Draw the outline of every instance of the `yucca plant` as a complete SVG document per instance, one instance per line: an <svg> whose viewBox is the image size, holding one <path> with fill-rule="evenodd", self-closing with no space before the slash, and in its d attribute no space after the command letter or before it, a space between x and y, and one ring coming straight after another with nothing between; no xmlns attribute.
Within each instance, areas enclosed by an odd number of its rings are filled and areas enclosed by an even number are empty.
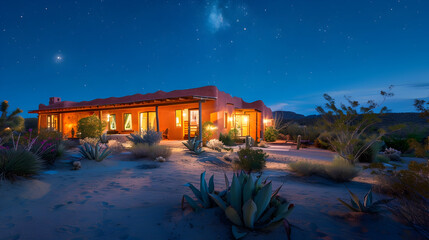
<svg viewBox="0 0 429 240"><path fill-rule="evenodd" d="M82 157L83 158L91 160L96 160L94 161L100 162L102 161L111 154L111 151L107 148L102 149L99 143L98 143L94 146L93 146L88 143L84 143L83 145L79 147L79 151Z"/></svg>
<svg viewBox="0 0 429 240"><path fill-rule="evenodd" d="M231 185L228 189L225 197L210 193L209 195L216 203L220 207L224 210L227 218L233 223L232 228L233 237L237 239L244 237L249 230L265 230L272 229L284 223L289 239L290 237L290 228L286 218L291 212L295 205L289 203L284 199L277 195L281 187L272 192L272 182L267 183L262 181L260 176L256 178L249 174L243 172L238 175L234 174ZM230 185L228 179L225 174L226 186Z"/></svg>
<svg viewBox="0 0 429 240"><path fill-rule="evenodd" d="M363 204L360 200L357 195L356 195L348 189L347 189L349 192L351 197L350 202L350 204L347 203L339 198L337 200L352 211L354 212L373 213L377 213L381 211L381 205L389 202L393 199L384 199L373 202L372 190L371 188L365 196L364 195Z"/></svg>
<svg viewBox="0 0 429 240"><path fill-rule="evenodd" d="M42 163L39 157L35 154L29 151L22 149L0 149L0 180L9 179L14 180L16 176L29 176L38 174L41 169Z"/></svg>
<svg viewBox="0 0 429 240"><path fill-rule="evenodd" d="M198 155L204 152L204 150L202 148L202 141L198 140L197 141L197 136L193 138L192 138L185 142L182 142L189 150Z"/></svg>
<svg viewBox="0 0 429 240"><path fill-rule="evenodd" d="M214 180L214 174L210 177L208 185L205 179L205 173L207 172L203 172L200 177L200 190L197 189L193 184L189 183L185 184L185 186L190 188L194 194L197 200L196 202L194 199L187 195L183 195L182 200L182 209L184 208L184 204L185 200L187 201L189 205L193 208L194 211L198 211L202 209L203 208L210 208L218 205L209 197L209 194L216 194L221 197L225 196L226 191L220 192L222 193L216 192L215 193Z"/></svg>

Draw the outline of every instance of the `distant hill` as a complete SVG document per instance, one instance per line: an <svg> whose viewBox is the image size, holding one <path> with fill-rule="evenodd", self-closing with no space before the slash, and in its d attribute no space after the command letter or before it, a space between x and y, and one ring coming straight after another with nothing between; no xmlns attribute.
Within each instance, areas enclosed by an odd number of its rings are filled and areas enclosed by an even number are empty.
<svg viewBox="0 0 429 240"><path fill-rule="evenodd" d="M388 113L382 116L381 117L382 121L381 125L387 126L399 124L412 124L419 125L428 126L429 124L424 118L421 118L419 113L407 112L409 113ZM274 117L278 116L282 116L282 121L292 121L297 123L301 125L312 125L321 117L318 115L312 115L306 116L289 111L276 111L272 113Z"/></svg>
<svg viewBox="0 0 429 240"><path fill-rule="evenodd" d="M292 120L301 119L305 118L305 116L301 114L298 114L294 112L290 111L277 111L273 112L273 118L278 118L286 120Z"/></svg>

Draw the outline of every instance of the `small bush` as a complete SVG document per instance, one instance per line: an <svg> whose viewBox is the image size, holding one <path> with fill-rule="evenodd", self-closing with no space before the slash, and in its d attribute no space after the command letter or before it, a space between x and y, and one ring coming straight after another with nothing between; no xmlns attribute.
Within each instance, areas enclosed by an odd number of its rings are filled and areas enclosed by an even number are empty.
<svg viewBox="0 0 429 240"><path fill-rule="evenodd" d="M80 134L80 138L88 138L86 137L93 138L99 138L105 129L107 125L108 124L104 121L100 120L97 116L93 115L90 116L85 118L83 118L78 121L78 125L77 127L78 131Z"/></svg>
<svg viewBox="0 0 429 240"><path fill-rule="evenodd" d="M232 128L228 133L228 134L233 140L234 141L238 140L238 133L239 133L238 129L234 128Z"/></svg>
<svg viewBox="0 0 429 240"><path fill-rule="evenodd" d="M214 133L214 129L217 127L212 123L213 122L207 121L203 123L202 130L202 136L203 144L206 144L212 137Z"/></svg>
<svg viewBox="0 0 429 240"><path fill-rule="evenodd" d="M383 154L377 154L376 157L375 162L378 163L388 163L390 162L390 158Z"/></svg>
<svg viewBox="0 0 429 240"><path fill-rule="evenodd" d="M319 163L312 162L307 160L303 161L298 161L290 163L289 164L289 168L290 166L291 170L303 176L320 175L324 175L322 174L324 171L324 165Z"/></svg>
<svg viewBox="0 0 429 240"><path fill-rule="evenodd" d="M266 160L268 156L264 151L260 149L242 148L237 152L238 154L238 161L237 161L233 163L235 169L240 169L245 171L249 173L249 174L254 171L259 172L265 167L266 161Z"/></svg>
<svg viewBox="0 0 429 240"><path fill-rule="evenodd" d="M86 143L90 144L91 146L95 146L98 142L99 144L99 138L91 138L87 137L83 139L79 139L79 143L80 145L84 145Z"/></svg>
<svg viewBox="0 0 429 240"><path fill-rule="evenodd" d="M400 158L401 152L392 148L386 148L384 152L382 152L383 155L387 157L390 161L402 161L401 156Z"/></svg>
<svg viewBox="0 0 429 240"><path fill-rule="evenodd" d="M265 141L270 142L272 142L276 141L279 133L278 130L277 130L273 127L268 127L265 131L264 135Z"/></svg>
<svg viewBox="0 0 429 240"><path fill-rule="evenodd" d="M370 163L374 161L378 152L379 152L381 148L381 144L379 143L374 143L374 144L363 152L358 159L359 162L364 163ZM364 142L360 141L354 147L354 154L362 148L364 144Z"/></svg>
<svg viewBox="0 0 429 240"><path fill-rule="evenodd" d="M308 161L300 161L288 164L292 171L299 173L299 174L304 176L317 175L321 177L327 178L339 182L345 182L349 181L355 177L356 177L359 171L352 165L342 158L337 155L332 162L328 164L324 164Z"/></svg>
<svg viewBox="0 0 429 240"><path fill-rule="evenodd" d="M346 160L338 156L336 156L331 164L326 165L325 168L326 173L329 178L335 181L340 182L346 182L351 180L358 175L358 170L355 166L351 164Z"/></svg>
<svg viewBox="0 0 429 240"><path fill-rule="evenodd" d="M270 146L266 143L268 142L262 141L256 145L259 147L263 148L267 148Z"/></svg>
<svg viewBox="0 0 429 240"><path fill-rule="evenodd" d="M114 153L118 153L122 152L125 148L123 145L123 144L116 140L109 140L107 144L108 149Z"/></svg>
<svg viewBox="0 0 429 240"><path fill-rule="evenodd" d="M225 135L221 133L220 132L219 139L224 145L229 146L234 146L235 144L234 140L233 139L230 134L225 134Z"/></svg>
<svg viewBox="0 0 429 240"><path fill-rule="evenodd" d="M171 156L172 152L171 148L167 146L159 145L151 145L139 143L139 144L134 145L130 150L134 157L137 158L149 158L155 160L159 157L163 157L165 159L169 158Z"/></svg>
<svg viewBox="0 0 429 240"><path fill-rule="evenodd" d="M139 134L129 134L131 135L126 137L134 144L145 144L152 145L160 143L160 142L162 139L162 133L151 129L148 130L143 132Z"/></svg>
<svg viewBox="0 0 429 240"><path fill-rule="evenodd" d="M13 150L15 149L0 149L0 180L7 179L14 180L16 176L24 176L24 177L38 174L42 167L42 163L39 157L31 152L23 149Z"/></svg>
<svg viewBox="0 0 429 240"><path fill-rule="evenodd" d="M388 148L393 148L398 150L402 152L404 152L408 151L410 147L406 138L402 138L397 136L386 136L382 137L382 139L385 143Z"/></svg>
<svg viewBox="0 0 429 240"><path fill-rule="evenodd" d="M216 139L211 139L211 140L207 142L206 146L211 149L221 152L224 148L224 144L220 141Z"/></svg>

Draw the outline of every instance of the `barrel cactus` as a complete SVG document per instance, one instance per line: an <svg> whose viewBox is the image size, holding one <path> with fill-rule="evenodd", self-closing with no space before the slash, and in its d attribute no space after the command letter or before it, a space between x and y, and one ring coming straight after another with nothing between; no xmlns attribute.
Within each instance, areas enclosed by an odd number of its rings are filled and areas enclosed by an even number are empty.
<svg viewBox="0 0 429 240"><path fill-rule="evenodd" d="M232 181L231 186L227 188L227 194L223 197L210 193L209 196L215 201L217 205L225 211L226 216L232 223L232 231L234 238L238 239L244 237L249 230L265 230L275 228L283 223L290 238L290 228L286 218L295 206L289 203L284 199L277 195L281 187L272 192L272 183L264 181L259 177L255 178L250 174L246 174L243 172L239 175L234 174ZM225 176L226 184L228 187L229 183L228 178Z"/></svg>

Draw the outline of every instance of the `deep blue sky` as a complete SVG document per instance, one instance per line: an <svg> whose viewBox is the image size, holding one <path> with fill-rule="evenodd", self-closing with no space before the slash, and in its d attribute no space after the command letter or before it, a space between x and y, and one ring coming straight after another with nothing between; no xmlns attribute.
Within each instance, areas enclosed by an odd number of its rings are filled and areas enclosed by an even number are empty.
<svg viewBox="0 0 429 240"><path fill-rule="evenodd" d="M413 111L412 103L414 98L429 98L429 1L422 0L366 1L362 0L314 1L259 1L121 1L117 0L35 1L3 0L0 5L0 72L1 100L8 100L13 108L20 107L26 112L31 109L37 109L39 103L47 103L50 96L58 96L64 100L77 101L150 92L161 90L167 91L209 85L215 85L222 90L250 101L261 99L275 110L281 109L306 114L314 113L314 106L323 103L322 94L327 92L338 98L345 95L363 99L376 95L377 91L393 84L396 96L386 103L394 112Z"/></svg>

